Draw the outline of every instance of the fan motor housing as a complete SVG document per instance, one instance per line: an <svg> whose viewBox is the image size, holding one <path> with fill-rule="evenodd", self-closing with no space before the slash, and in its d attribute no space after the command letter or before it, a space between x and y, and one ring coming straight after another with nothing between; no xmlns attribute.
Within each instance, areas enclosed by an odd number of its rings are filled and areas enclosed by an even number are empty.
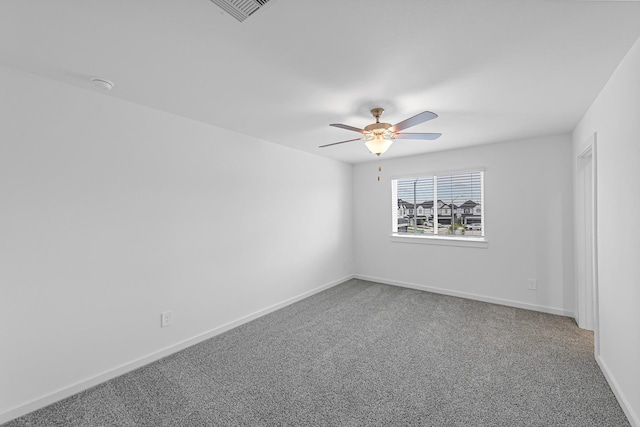
<svg viewBox="0 0 640 427"><path fill-rule="evenodd" d="M389 129L392 125L389 123L372 123L374 124L367 125L364 129L365 131L374 133L375 134L379 134L386 133L387 129Z"/></svg>

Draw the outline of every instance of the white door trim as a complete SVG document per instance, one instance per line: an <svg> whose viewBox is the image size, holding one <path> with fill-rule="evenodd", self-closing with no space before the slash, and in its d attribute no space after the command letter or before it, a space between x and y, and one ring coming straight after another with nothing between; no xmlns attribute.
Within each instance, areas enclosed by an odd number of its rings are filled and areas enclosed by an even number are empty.
<svg viewBox="0 0 640 427"><path fill-rule="evenodd" d="M594 331L595 344L595 354L600 355L598 314L599 310L597 242L597 161L596 152L597 136L595 132L586 142L586 149L576 158L576 181L577 185L576 192L577 200L576 211L576 284L577 322L580 327Z"/></svg>

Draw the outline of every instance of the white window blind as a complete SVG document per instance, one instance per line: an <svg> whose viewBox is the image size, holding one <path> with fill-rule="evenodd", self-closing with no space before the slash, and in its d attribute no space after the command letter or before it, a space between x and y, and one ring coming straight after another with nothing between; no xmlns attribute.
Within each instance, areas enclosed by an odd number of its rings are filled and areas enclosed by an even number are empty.
<svg viewBox="0 0 640 427"><path fill-rule="evenodd" d="M392 233L404 235L430 235L464 237L475 237L484 236L484 171L471 171L458 173L416 176L397 179L392 180Z"/></svg>

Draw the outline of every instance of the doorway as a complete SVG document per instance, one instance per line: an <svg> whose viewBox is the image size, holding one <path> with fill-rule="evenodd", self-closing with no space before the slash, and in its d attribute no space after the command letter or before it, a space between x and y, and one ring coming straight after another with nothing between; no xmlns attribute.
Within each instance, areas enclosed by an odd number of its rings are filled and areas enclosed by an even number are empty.
<svg viewBox="0 0 640 427"><path fill-rule="evenodd" d="M576 210L576 225L575 230L576 234L577 276L576 297L577 308L576 319L579 327L585 329L594 331L595 337L595 352L599 355L598 328L597 247L596 218L597 213L596 206L596 133L589 138L586 144L586 148L577 158L576 194L577 198Z"/></svg>

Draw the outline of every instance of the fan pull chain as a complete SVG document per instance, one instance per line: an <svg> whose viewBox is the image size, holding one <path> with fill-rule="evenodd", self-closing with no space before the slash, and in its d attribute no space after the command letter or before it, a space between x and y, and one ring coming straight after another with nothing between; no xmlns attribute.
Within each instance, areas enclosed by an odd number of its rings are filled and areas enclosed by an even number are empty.
<svg viewBox="0 0 640 427"><path fill-rule="evenodd" d="M377 180L379 183L380 179L380 173L382 169L380 165L378 168L378 175Z"/></svg>

